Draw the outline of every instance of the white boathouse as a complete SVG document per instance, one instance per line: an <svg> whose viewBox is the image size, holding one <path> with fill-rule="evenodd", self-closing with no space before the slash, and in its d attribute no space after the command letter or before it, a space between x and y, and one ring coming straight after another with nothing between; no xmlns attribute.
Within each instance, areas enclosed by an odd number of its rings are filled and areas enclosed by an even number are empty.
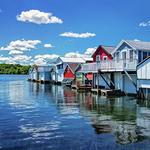
<svg viewBox="0 0 150 150"><path fill-rule="evenodd" d="M51 80L51 76L50 71L52 67L50 66L40 66L34 65L30 68L29 73L29 80L37 82L50 82Z"/></svg>
<svg viewBox="0 0 150 150"><path fill-rule="evenodd" d="M137 89L139 98L146 99L150 99L150 57L147 57L147 58L142 61L142 62L138 64L137 69Z"/></svg>
<svg viewBox="0 0 150 150"><path fill-rule="evenodd" d="M121 90L123 92L127 94L137 94L136 82L137 78L136 73L136 67L139 62L143 61L146 57L150 56L150 42L137 41L127 40L122 40L115 49L112 53L114 59L110 60L103 60L98 62L82 65L82 72L92 72L97 73L97 80L96 78L93 82L94 85L99 85L96 87L102 87L100 86L105 84L103 83L104 81L106 84L105 88L111 89L112 87L115 89ZM101 78L103 78L103 82L101 80Z"/></svg>

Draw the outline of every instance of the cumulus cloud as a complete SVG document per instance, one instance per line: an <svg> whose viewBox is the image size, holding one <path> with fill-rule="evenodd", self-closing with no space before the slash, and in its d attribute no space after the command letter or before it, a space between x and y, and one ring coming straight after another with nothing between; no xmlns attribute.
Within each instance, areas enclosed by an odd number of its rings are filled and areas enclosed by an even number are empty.
<svg viewBox="0 0 150 150"><path fill-rule="evenodd" d="M94 53L97 48L98 47L94 47L92 48L87 48L84 53L79 53L78 51L76 52L70 52L65 54L64 57L71 58L77 58L82 57L83 58L87 58L91 57L93 53Z"/></svg>
<svg viewBox="0 0 150 150"><path fill-rule="evenodd" d="M24 51L28 51L32 49L36 49L36 45L42 42L38 40L15 40L17 41L13 41L9 43L9 45L5 47L1 47L0 50L11 50Z"/></svg>
<svg viewBox="0 0 150 150"><path fill-rule="evenodd" d="M9 55L19 55L24 53L21 51L15 50L11 50L9 53Z"/></svg>
<svg viewBox="0 0 150 150"><path fill-rule="evenodd" d="M30 61L32 57L31 56L23 55L17 55L13 57L8 57L0 56L0 63L13 64L20 64L25 65L30 64Z"/></svg>
<svg viewBox="0 0 150 150"><path fill-rule="evenodd" d="M28 11L22 11L20 15L17 15L17 19L18 21L27 22L38 24L47 24L58 23L60 24L64 22L59 18L55 16L54 17L52 13L48 13L37 10L30 10Z"/></svg>
<svg viewBox="0 0 150 150"><path fill-rule="evenodd" d="M33 58L37 59L39 58L48 59L54 59L58 57L59 57L59 55L53 54L44 54L42 55L37 55Z"/></svg>
<svg viewBox="0 0 150 150"><path fill-rule="evenodd" d="M53 44L44 44L44 47L47 48L52 48L55 47L51 45Z"/></svg>
<svg viewBox="0 0 150 150"><path fill-rule="evenodd" d="M141 41L138 39L134 39L134 41Z"/></svg>
<svg viewBox="0 0 150 150"><path fill-rule="evenodd" d="M70 53L66 53L64 56L64 57L71 58L76 58L84 56L78 52L68 52Z"/></svg>
<svg viewBox="0 0 150 150"><path fill-rule="evenodd" d="M32 57L31 56L23 55L17 55L13 57L13 59L15 62L19 62L28 63L31 59Z"/></svg>
<svg viewBox="0 0 150 150"><path fill-rule="evenodd" d="M150 26L150 20L146 22L143 22L139 23L140 28L141 27L145 27Z"/></svg>
<svg viewBox="0 0 150 150"><path fill-rule="evenodd" d="M96 34L94 33L87 33L89 32L85 33L76 33L70 32L67 32L60 34L60 36L65 37L78 38L88 38L96 36Z"/></svg>
<svg viewBox="0 0 150 150"><path fill-rule="evenodd" d="M53 54L44 54L42 55L36 55L34 58L33 63L39 65L43 65L47 64L52 61L59 57L59 55Z"/></svg>
<svg viewBox="0 0 150 150"><path fill-rule="evenodd" d="M87 55L91 55L96 51L97 47L93 47L95 48L87 48L87 49L84 54Z"/></svg>
<svg viewBox="0 0 150 150"><path fill-rule="evenodd" d="M4 63L8 61L9 61L9 57L5 57L1 55L0 58L0 63Z"/></svg>

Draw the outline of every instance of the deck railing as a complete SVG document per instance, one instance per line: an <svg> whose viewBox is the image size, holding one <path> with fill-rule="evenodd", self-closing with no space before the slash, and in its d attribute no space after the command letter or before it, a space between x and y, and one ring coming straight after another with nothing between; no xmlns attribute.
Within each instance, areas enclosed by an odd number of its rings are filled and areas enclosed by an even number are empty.
<svg viewBox="0 0 150 150"><path fill-rule="evenodd" d="M115 71L121 71L127 70L131 71L129 70L134 71L136 70L137 62L137 60L136 59L132 60L127 59L125 60L122 59L118 60L105 61L101 61L100 65L101 64L99 69L103 71L112 71L110 70Z"/></svg>
<svg viewBox="0 0 150 150"><path fill-rule="evenodd" d="M86 72L84 73L89 72L97 72L99 67L100 67L100 63L99 63L93 62L95 63L86 63L81 65L81 72Z"/></svg>
<svg viewBox="0 0 150 150"><path fill-rule="evenodd" d="M84 73L91 72L98 72L98 70L105 71L125 71L123 70L135 71L136 69L137 64L137 60L136 59L132 60L127 59L125 60L121 59L119 60L114 60L106 61L102 61L97 63L93 62L95 63L90 63L82 64L81 67L81 69L82 67L81 72L86 72Z"/></svg>

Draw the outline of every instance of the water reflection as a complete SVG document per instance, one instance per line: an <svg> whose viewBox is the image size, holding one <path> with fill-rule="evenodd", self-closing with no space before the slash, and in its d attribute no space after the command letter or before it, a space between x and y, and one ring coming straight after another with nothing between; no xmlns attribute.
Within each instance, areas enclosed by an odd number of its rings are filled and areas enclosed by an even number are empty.
<svg viewBox="0 0 150 150"><path fill-rule="evenodd" d="M150 141L150 101L145 101L137 102L136 99L129 97L111 98L107 99L91 93L79 93L66 87L60 86L39 84L37 83L26 82L26 80L9 80L11 81L0 82L0 115L1 113L0 122L0 148L13 149L52 149L56 150L63 149L81 149L85 150L90 149L128 149L149 149Z"/></svg>
<svg viewBox="0 0 150 150"><path fill-rule="evenodd" d="M147 106L142 106L142 108L140 104L137 105L137 100L133 98L129 97L111 98L107 99L104 97L100 97L91 93L77 93L77 92L65 87L57 86L43 85L46 86L48 90L49 89L57 106L57 108L62 115L66 118L77 118L81 117L88 118L91 125L94 129L97 134L103 134L108 133L113 134L115 138L117 143L121 144L125 144L137 142L143 140L147 138L150 138L150 108ZM80 114L81 116L78 115Z"/></svg>

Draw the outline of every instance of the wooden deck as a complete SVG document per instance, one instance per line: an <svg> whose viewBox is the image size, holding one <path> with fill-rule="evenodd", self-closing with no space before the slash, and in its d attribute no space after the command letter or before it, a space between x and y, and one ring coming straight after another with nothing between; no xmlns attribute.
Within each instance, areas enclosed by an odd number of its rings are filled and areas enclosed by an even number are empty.
<svg viewBox="0 0 150 150"><path fill-rule="evenodd" d="M93 89L92 87L91 92L102 95L103 96L123 96L124 94L121 90L111 89L99 89L95 88Z"/></svg>
<svg viewBox="0 0 150 150"><path fill-rule="evenodd" d="M92 88L91 91L93 93L100 94L101 90L97 88Z"/></svg>
<svg viewBox="0 0 150 150"><path fill-rule="evenodd" d="M75 89L79 92L86 92L87 91L88 92L89 90L90 92L92 87L89 85L71 85L71 88L74 89Z"/></svg>
<svg viewBox="0 0 150 150"><path fill-rule="evenodd" d="M101 93L100 91L101 95L106 96L121 96L125 94L120 90L112 89L101 89Z"/></svg>

